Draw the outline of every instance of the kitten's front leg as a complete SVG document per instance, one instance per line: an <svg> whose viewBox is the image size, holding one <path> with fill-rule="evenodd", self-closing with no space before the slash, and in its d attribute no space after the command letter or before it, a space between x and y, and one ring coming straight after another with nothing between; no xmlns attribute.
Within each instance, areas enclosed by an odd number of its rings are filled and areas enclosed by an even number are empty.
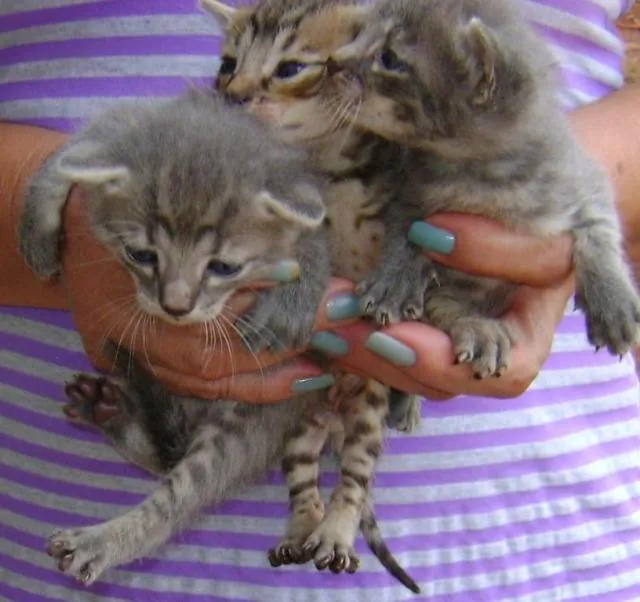
<svg viewBox="0 0 640 602"><path fill-rule="evenodd" d="M357 288L357 292L360 296L360 308L363 314L372 317L378 324L385 326L405 320L420 320L424 311L424 300L427 289L438 280L432 263L421 250L411 244L406 238L406 231L398 229L396 233L393 229L387 232L379 263L373 271Z"/></svg>
<svg viewBox="0 0 640 602"><path fill-rule="evenodd" d="M20 223L19 237L20 251L27 264L39 278L48 279L58 274L60 270L59 257L62 240L62 214L70 189L70 182L57 173L56 162L57 157L53 156L34 177L28 188Z"/></svg>
<svg viewBox="0 0 640 602"><path fill-rule="evenodd" d="M601 223L586 229L581 229L574 232L574 259L577 284L576 305L586 313L588 341L597 348L606 347L611 354L622 356L640 344L640 299L633 283L629 268L624 261L621 247L619 231L610 225Z"/></svg>
<svg viewBox="0 0 640 602"><path fill-rule="evenodd" d="M247 347L255 353L267 348L279 351L290 349L300 349L306 346L311 338L318 310L330 279L330 265L329 254L323 231L318 231L303 238L298 245L296 258L300 267L300 277L293 282L281 284L259 293L257 301L251 310L237 321L235 325Z"/></svg>

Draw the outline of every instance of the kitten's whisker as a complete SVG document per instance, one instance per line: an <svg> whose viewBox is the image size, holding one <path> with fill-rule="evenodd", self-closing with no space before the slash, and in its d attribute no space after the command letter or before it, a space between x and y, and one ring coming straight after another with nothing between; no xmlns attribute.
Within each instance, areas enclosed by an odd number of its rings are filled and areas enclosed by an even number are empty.
<svg viewBox="0 0 640 602"><path fill-rule="evenodd" d="M217 315L213 322L217 328L218 328L222 338L226 345L229 357L231 370L231 378L233 379L235 375L235 366L232 347L230 339L223 325L219 321Z"/></svg>
<svg viewBox="0 0 640 602"><path fill-rule="evenodd" d="M264 381L264 370L258 355L255 352L248 343L246 338L240 330L236 327L235 323L222 313L221 312L220 316L239 336L245 344L245 346L254 359L259 370L262 378ZM242 321L242 317L236 317L236 319ZM251 324L247 322L248 326L252 326ZM256 334L259 331L255 330ZM231 314L234 312L230 312Z"/></svg>

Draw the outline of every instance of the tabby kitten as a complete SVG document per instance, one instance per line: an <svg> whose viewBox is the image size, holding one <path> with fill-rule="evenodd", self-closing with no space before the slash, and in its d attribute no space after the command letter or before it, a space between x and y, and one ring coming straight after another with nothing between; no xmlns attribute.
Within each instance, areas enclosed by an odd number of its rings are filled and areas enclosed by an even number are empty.
<svg viewBox="0 0 640 602"><path fill-rule="evenodd" d="M582 151L557 100L552 57L508 0L380 0L354 42L334 54L334 70L344 69L344 98L354 99L347 116L359 130L374 133L412 150L405 169L405 185L387 207L385 247L381 262L361 287L361 308L383 324L403 319L421 319L449 333L452 338L456 363L470 363L476 377L500 376L506 368L515 333L500 316L508 309L515 286L495 279L474 277L433 263L407 241L410 224L442 210L475 214L498 220L510 228L546 237L569 231L574 237L574 264L577 283L576 303L586 314L589 341L597 348L606 347L613 354L622 355L639 343L640 302L622 252L620 227L610 184L602 169Z"/></svg>
<svg viewBox="0 0 640 602"><path fill-rule="evenodd" d="M209 94L193 91L175 100L156 105L126 104L100 115L49 160L30 185L21 226L21 250L28 264L43 278L59 272L59 248L62 234L61 215L71 185L80 184L87 192L86 207L94 233L126 268L137 284L137 304L141 311L177 324L213 322L238 288L269 277L277 262L289 258L297 260L301 269L300 280L263 292L252 315L254 327L273 331L287 343L307 340L329 275L326 247L320 226L324 216L321 181L307 169L305 155L274 140L256 119L224 105ZM166 475L157 490L140 505L119 518L87 528L59 531L50 538L49 550L61 570L89 586L107 568L135 559L161 544L205 505L219 501L262 476L282 452L285 435L294 430L310 407L314 411L326 401L326 395L310 394L282 404L251 405L228 401L206 402L172 395L122 351L117 351L120 367L129 379L117 382L82 375L66 387L70 402L64 409L69 416L100 427L125 457L153 472ZM281 328L284 313L287 325Z"/></svg>
<svg viewBox="0 0 640 602"><path fill-rule="evenodd" d="M344 118L348 104L335 93L345 89L334 81L343 75L332 73L328 60L333 52L355 40L366 9L353 1L327 0L266 0L253 7L231 8L215 0L201 0L201 4L217 18L226 35L216 88L228 98L267 122L282 140L309 150L314 166L330 178L324 197L327 208L326 223L333 274L360 282L377 263L384 230L383 213L402 171L404 149L375 135L358 132ZM318 488L318 459L333 421L321 414L305 421L302 428L288 441L283 462L291 499L291 512L286 536L270 554L272 565L305 562L312 557L318 569L330 566L335 572L356 570L358 561L353 548L359 525L366 532L370 514L369 491L376 461L382 450L384 422L391 408L390 424L409 431L419 417L419 401L405 398L390 408L388 390L377 382L346 376L336 385L344 443L340 455L340 481L325 512ZM419 589L382 549L382 541L376 535L374 551L392 573L414 592Z"/></svg>

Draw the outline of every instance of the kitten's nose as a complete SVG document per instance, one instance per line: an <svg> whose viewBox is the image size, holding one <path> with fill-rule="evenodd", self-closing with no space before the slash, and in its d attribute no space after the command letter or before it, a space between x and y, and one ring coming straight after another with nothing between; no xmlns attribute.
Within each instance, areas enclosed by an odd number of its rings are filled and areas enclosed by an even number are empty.
<svg viewBox="0 0 640 602"><path fill-rule="evenodd" d="M239 105L239 106L243 105L247 103L251 100L251 96L246 96L227 93L227 98L230 103L234 105Z"/></svg>
<svg viewBox="0 0 640 602"><path fill-rule="evenodd" d="M176 318L182 317L190 313L191 309L189 306L188 308L182 307L174 307L164 304L161 305L164 312L173 317Z"/></svg>

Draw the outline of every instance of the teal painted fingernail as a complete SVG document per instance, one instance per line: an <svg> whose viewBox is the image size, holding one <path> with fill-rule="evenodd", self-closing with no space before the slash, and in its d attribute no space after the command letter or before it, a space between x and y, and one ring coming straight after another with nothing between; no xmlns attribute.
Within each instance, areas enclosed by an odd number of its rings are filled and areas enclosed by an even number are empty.
<svg viewBox="0 0 640 602"><path fill-rule="evenodd" d="M284 260L278 263L271 274L271 279L280 282L291 282L297 280L300 275L300 267L297 261L293 260Z"/></svg>
<svg viewBox="0 0 640 602"><path fill-rule="evenodd" d="M409 347L386 334L380 332L376 332L369 336L365 344L365 348L393 364L403 367L410 367L414 365L417 359L416 353Z"/></svg>
<svg viewBox="0 0 640 602"><path fill-rule="evenodd" d="M338 321L356 318L360 316L359 302L358 298L354 295L346 293L342 293L335 296L329 300L326 306L326 310L327 318L332 321Z"/></svg>
<svg viewBox="0 0 640 602"><path fill-rule="evenodd" d="M324 353L336 356L343 356L347 354L350 349L346 340L328 331L320 331L313 335L310 341L310 346L315 349Z"/></svg>
<svg viewBox="0 0 640 602"><path fill-rule="evenodd" d="M301 379L294 381L291 388L294 393L301 393L319 390L331 387L335 382L335 378L330 374L324 374L319 376Z"/></svg>
<svg viewBox="0 0 640 602"><path fill-rule="evenodd" d="M446 230L435 227L423 221L413 222L408 234L409 241L427 250L446 255L448 255L453 251L455 244L455 236Z"/></svg>

